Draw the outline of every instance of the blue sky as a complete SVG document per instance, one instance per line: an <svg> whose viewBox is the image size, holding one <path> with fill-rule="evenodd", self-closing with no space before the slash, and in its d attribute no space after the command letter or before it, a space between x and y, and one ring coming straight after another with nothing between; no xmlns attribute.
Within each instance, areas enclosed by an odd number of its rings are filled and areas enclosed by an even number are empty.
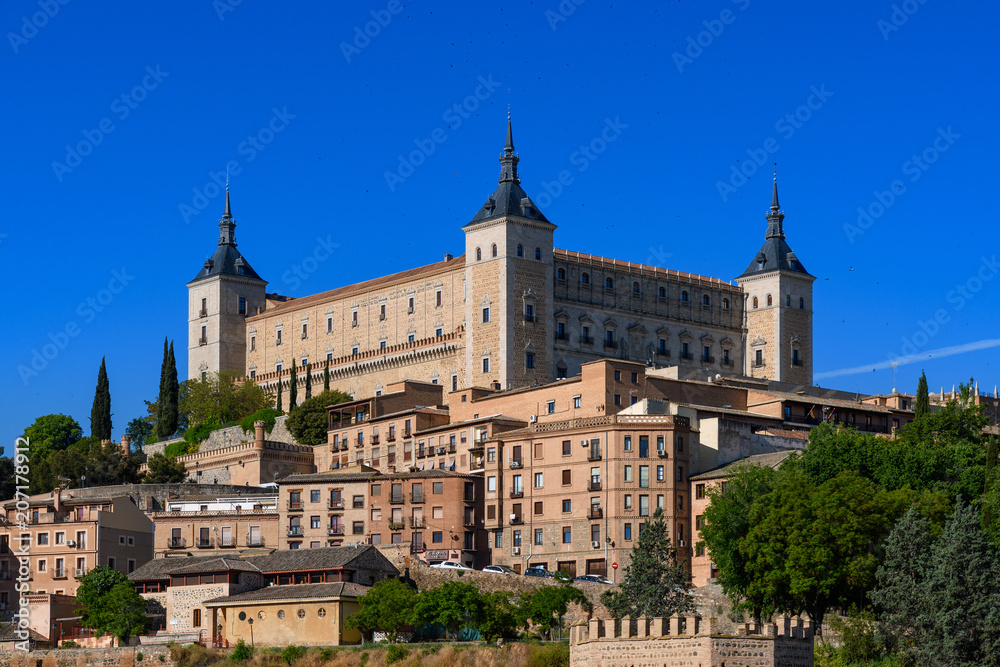
<svg viewBox="0 0 1000 667"><path fill-rule="evenodd" d="M89 434L89 413L101 357L107 355L116 439L157 393L163 336L175 339L182 376L186 368L186 284L214 249L224 200L216 183L232 163L232 202L240 250L276 292L299 296L424 264L463 250L461 229L495 187L509 96L523 186L557 226L556 246L729 279L741 274L763 241L773 162L777 162L787 241L815 277L815 372L823 385L869 393L892 389L891 355L907 357L897 369L897 387L912 391L923 368L933 389L975 377L991 389L998 379L996 199L989 184L997 162L997 5L989 3L885 2L792 3L755 0L657 3L537 2L509 4L454 2L270 3L229 0L98 4L57 0L9 0L0 7L0 67L5 85L0 257L9 289L2 329L2 445L7 447L38 414L71 413ZM314 263L316 250L333 246L328 259Z"/></svg>

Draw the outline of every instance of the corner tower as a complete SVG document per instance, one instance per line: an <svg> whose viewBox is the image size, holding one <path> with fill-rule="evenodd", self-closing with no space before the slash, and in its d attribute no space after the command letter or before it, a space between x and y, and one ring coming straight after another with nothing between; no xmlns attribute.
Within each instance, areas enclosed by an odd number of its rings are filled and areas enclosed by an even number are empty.
<svg viewBox="0 0 1000 667"><path fill-rule="evenodd" d="M552 350L553 241L554 224L550 223L521 187L517 171L519 159L514 149L510 116L508 112L506 141L500 161L501 170L497 188L470 222L463 227L466 239L465 263L466 323L466 381L469 386L491 386L496 382L505 389L549 382L554 378Z"/></svg>
<svg viewBox="0 0 1000 667"><path fill-rule="evenodd" d="M816 278L809 274L785 240L783 229L784 215L779 206L777 182L774 178L771 207L766 217L768 225L764 244L746 270L736 280L744 292L747 336L744 372L747 376L804 385L812 385L813 373L812 283Z"/></svg>
<svg viewBox="0 0 1000 667"><path fill-rule="evenodd" d="M231 213L229 190L227 183L224 215L219 222L220 234L217 250L205 263L197 275L187 285L189 292L189 320L188 379L199 378L204 374L223 372L246 375L246 317L265 305L265 288L267 284L253 269L237 249L235 238L235 222Z"/></svg>

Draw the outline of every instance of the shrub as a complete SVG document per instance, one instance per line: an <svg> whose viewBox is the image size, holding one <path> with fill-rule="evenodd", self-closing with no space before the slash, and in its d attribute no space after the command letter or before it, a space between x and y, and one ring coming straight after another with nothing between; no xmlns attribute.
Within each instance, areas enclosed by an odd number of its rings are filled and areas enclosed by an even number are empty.
<svg viewBox="0 0 1000 667"><path fill-rule="evenodd" d="M144 654L141 652L137 652L135 655L135 659L137 662L141 662L144 658Z"/></svg>
<svg viewBox="0 0 1000 667"><path fill-rule="evenodd" d="M184 441L172 443L166 446L164 450L164 455L169 458L175 458L187 454L188 452L189 443Z"/></svg>
<svg viewBox="0 0 1000 667"><path fill-rule="evenodd" d="M533 644L529 646L529 652L528 656L527 667L569 667L569 647L567 643L561 643L541 644Z"/></svg>
<svg viewBox="0 0 1000 667"><path fill-rule="evenodd" d="M304 648L293 645L289 645L282 650L281 657L285 662L286 664L290 665L304 655L306 651Z"/></svg>
<svg viewBox="0 0 1000 667"><path fill-rule="evenodd" d="M217 419L213 418L205 422L200 423L186 430L184 434L184 440L191 445L196 445L204 440L214 431L223 428ZM189 448L189 453L193 453Z"/></svg>
<svg viewBox="0 0 1000 667"><path fill-rule="evenodd" d="M75 648L79 647L79 644L73 640L68 640L63 642L60 646L62 648Z"/></svg>
<svg viewBox="0 0 1000 667"><path fill-rule="evenodd" d="M406 659L410 651L402 645L398 644L394 644L389 646L386 652L385 662L387 665L396 663Z"/></svg>
<svg viewBox="0 0 1000 667"><path fill-rule="evenodd" d="M370 657L368 653L366 652L362 652L360 658L360 667L366 667Z"/></svg>
<svg viewBox="0 0 1000 667"><path fill-rule="evenodd" d="M319 656L322 661L329 661L333 656L335 652L333 648L320 648L319 651Z"/></svg>
<svg viewBox="0 0 1000 667"><path fill-rule="evenodd" d="M270 434L275 424L275 418L284 413L274 408L268 407L257 411L242 420L241 425L244 432L252 434L255 430L254 425L255 421L261 420L265 422L265 432Z"/></svg>
<svg viewBox="0 0 1000 667"><path fill-rule="evenodd" d="M232 661L242 662L251 658L254 652L253 648L245 643L243 639L239 639L236 644L231 656Z"/></svg>

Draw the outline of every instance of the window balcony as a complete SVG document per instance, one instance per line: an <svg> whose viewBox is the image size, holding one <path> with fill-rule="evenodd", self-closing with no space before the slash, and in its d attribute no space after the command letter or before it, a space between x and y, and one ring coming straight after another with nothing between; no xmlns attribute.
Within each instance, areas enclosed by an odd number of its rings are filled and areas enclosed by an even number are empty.
<svg viewBox="0 0 1000 667"><path fill-rule="evenodd" d="M559 340L568 341L570 337L567 333L563 332L564 333L556 333L554 337L556 339L554 340Z"/></svg>
<svg viewBox="0 0 1000 667"><path fill-rule="evenodd" d="M199 538L196 543L196 547L201 549L204 548L211 548L213 545L213 541L209 538Z"/></svg>
<svg viewBox="0 0 1000 667"><path fill-rule="evenodd" d="M512 516L509 521L510 525L523 525L524 521L522 516Z"/></svg>
<svg viewBox="0 0 1000 667"><path fill-rule="evenodd" d="M600 480L592 480L588 484L588 491L592 492L597 491L602 491L602 485Z"/></svg>
<svg viewBox="0 0 1000 667"><path fill-rule="evenodd" d="M252 548L260 548L265 546L264 540L262 536L251 536L247 535L245 542L246 546Z"/></svg>
<svg viewBox="0 0 1000 667"><path fill-rule="evenodd" d="M756 369L757 368L762 368L766 367L766 363L762 361L758 362L754 360L751 364L751 367Z"/></svg>
<svg viewBox="0 0 1000 667"><path fill-rule="evenodd" d="M88 571L86 568L78 568L76 569L75 570L75 578L79 579L86 575Z"/></svg>
<svg viewBox="0 0 1000 667"><path fill-rule="evenodd" d="M378 435L373 435L371 439L371 444L374 445L378 445L380 441L380 436Z"/></svg>
<svg viewBox="0 0 1000 667"><path fill-rule="evenodd" d="M52 579L64 579L68 577L68 571L64 568L57 568L52 571Z"/></svg>
<svg viewBox="0 0 1000 667"><path fill-rule="evenodd" d="M419 448L416 453L416 458L425 458L427 454L424 448Z"/></svg>
<svg viewBox="0 0 1000 667"><path fill-rule="evenodd" d="M288 501L287 507L289 511L303 511L303 505L301 501Z"/></svg>
<svg viewBox="0 0 1000 667"><path fill-rule="evenodd" d="M286 533L287 537L300 537L303 535L302 526L290 526Z"/></svg>
<svg viewBox="0 0 1000 667"><path fill-rule="evenodd" d="M679 355L681 360L688 361L692 361L693 359L693 355L689 353L685 353L683 352Z"/></svg>
<svg viewBox="0 0 1000 667"><path fill-rule="evenodd" d="M204 346L207 345L207 338L203 337L202 336L199 340L199 344L200 346Z"/></svg>
<svg viewBox="0 0 1000 667"><path fill-rule="evenodd" d="M603 508L596 506L591 506L588 514L588 518L592 520L599 519L603 519Z"/></svg>
<svg viewBox="0 0 1000 667"><path fill-rule="evenodd" d="M593 345L594 341L593 337L587 336L581 336L580 339L580 344L585 345Z"/></svg>
<svg viewBox="0 0 1000 667"><path fill-rule="evenodd" d="M466 516L464 520L463 526L467 528L471 528L478 526L476 520L474 516Z"/></svg>
<svg viewBox="0 0 1000 667"><path fill-rule="evenodd" d="M391 433L390 432L387 436L387 441L389 442L393 442L397 439L396 438L395 434Z"/></svg>
<svg viewBox="0 0 1000 667"><path fill-rule="evenodd" d="M447 446L447 452L450 453L456 453L457 449L456 444L452 443Z"/></svg>
<svg viewBox="0 0 1000 667"><path fill-rule="evenodd" d="M388 525L391 531L400 531L405 529L405 521L403 521L396 523L390 521Z"/></svg>
<svg viewBox="0 0 1000 667"><path fill-rule="evenodd" d="M221 548L236 548L236 542L235 538L231 537L224 537L220 538L218 545Z"/></svg>
<svg viewBox="0 0 1000 667"><path fill-rule="evenodd" d="M414 529L422 529L427 527L426 519L422 518L412 518L411 521L411 527Z"/></svg>
<svg viewBox="0 0 1000 667"><path fill-rule="evenodd" d="M328 501L328 509L332 511L339 511L344 509L344 502L342 499L338 499L334 500L332 499Z"/></svg>
<svg viewBox="0 0 1000 667"><path fill-rule="evenodd" d="M328 536L344 536L345 531L343 526L337 526L329 528L327 532Z"/></svg>
<svg viewBox="0 0 1000 667"><path fill-rule="evenodd" d="M397 496L391 496L389 500L390 504L396 505L405 503L405 497L401 495Z"/></svg>
<svg viewBox="0 0 1000 667"><path fill-rule="evenodd" d="M523 490L516 490L510 492L510 498L513 499L519 499L524 497L524 495Z"/></svg>
<svg viewBox="0 0 1000 667"><path fill-rule="evenodd" d="M422 493L411 493L410 500L411 504L421 504L425 503L425 499Z"/></svg>
<svg viewBox="0 0 1000 667"><path fill-rule="evenodd" d="M602 459L602 455L600 451L595 451L591 450L588 455L588 462L600 461Z"/></svg>
<svg viewBox="0 0 1000 667"><path fill-rule="evenodd" d="M714 356L710 355L702 355L701 360L704 363L714 363L715 359Z"/></svg>
<svg viewBox="0 0 1000 667"><path fill-rule="evenodd" d="M613 340L605 340L603 345L605 349L618 349L618 342Z"/></svg>
<svg viewBox="0 0 1000 667"><path fill-rule="evenodd" d="M655 353L659 357L666 358L670 358L671 354L669 350L665 349L660 349Z"/></svg>
<svg viewBox="0 0 1000 667"><path fill-rule="evenodd" d="M173 537L168 539L168 548L174 549L175 548L185 548L185 542L184 538L178 537Z"/></svg>

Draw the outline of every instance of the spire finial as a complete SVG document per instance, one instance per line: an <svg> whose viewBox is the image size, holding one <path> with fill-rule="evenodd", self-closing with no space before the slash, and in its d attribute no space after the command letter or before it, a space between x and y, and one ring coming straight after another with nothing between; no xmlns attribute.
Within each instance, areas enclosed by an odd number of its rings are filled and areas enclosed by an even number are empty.
<svg viewBox="0 0 1000 667"><path fill-rule="evenodd" d="M784 216L780 209L778 194L776 170L776 163L775 163L773 175L772 198L770 209L766 217L768 222L768 226L766 238L784 238L782 224Z"/></svg>
<svg viewBox="0 0 1000 667"><path fill-rule="evenodd" d="M512 137L511 114L510 104L508 104L507 125L507 130L506 141L504 149L505 154L513 154L514 150Z"/></svg>
<svg viewBox="0 0 1000 667"><path fill-rule="evenodd" d="M227 166L227 175L224 213L221 220L219 221L220 233L219 245L236 245L235 238L235 223L233 219L231 211L229 185L229 175Z"/></svg>
<svg viewBox="0 0 1000 667"><path fill-rule="evenodd" d="M779 205L777 183L776 172L776 162L774 165L773 186L771 210L774 214L778 211L780 207Z"/></svg>

